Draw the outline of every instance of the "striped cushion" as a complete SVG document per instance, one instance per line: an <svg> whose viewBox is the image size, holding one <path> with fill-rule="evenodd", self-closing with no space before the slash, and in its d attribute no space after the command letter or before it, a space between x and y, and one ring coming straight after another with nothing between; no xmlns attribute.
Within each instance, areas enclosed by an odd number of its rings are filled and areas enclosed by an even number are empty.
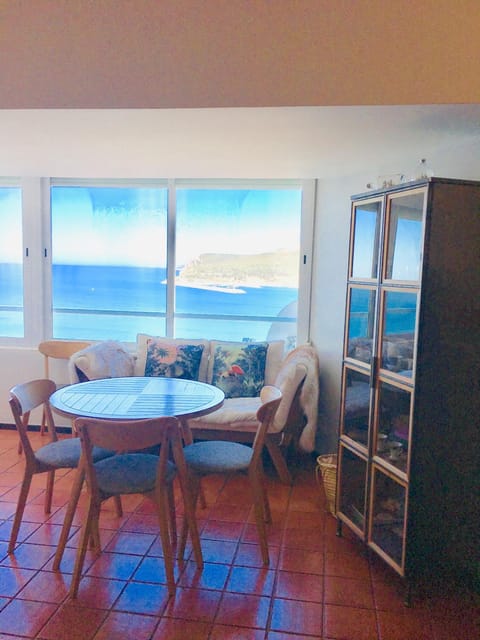
<svg viewBox="0 0 480 640"><path fill-rule="evenodd" d="M195 443L184 448L184 454L187 464L192 471L199 475L206 475L216 473L224 473L245 470L248 468L253 453L251 447L239 443L223 441L206 441Z"/></svg>
<svg viewBox="0 0 480 640"><path fill-rule="evenodd" d="M149 454L127 453L102 460L94 465L100 491L106 495L115 495L142 493L154 490L159 460L158 456ZM167 482L172 482L176 472L175 466L168 461L167 474Z"/></svg>

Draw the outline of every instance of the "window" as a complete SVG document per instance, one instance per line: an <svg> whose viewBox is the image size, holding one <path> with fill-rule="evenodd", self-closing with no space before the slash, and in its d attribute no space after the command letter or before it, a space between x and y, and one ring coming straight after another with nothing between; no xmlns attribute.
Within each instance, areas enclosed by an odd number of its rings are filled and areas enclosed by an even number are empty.
<svg viewBox="0 0 480 640"><path fill-rule="evenodd" d="M20 186L6 186L0 185L0 336L18 338L24 336L23 282L23 245L22 222L22 192Z"/></svg>
<svg viewBox="0 0 480 640"><path fill-rule="evenodd" d="M286 181L83 180L28 178L0 182L0 341L33 346L47 338L135 341L138 332L175 337L249 341L284 338L289 346L308 339L311 256L313 233L314 181Z"/></svg>

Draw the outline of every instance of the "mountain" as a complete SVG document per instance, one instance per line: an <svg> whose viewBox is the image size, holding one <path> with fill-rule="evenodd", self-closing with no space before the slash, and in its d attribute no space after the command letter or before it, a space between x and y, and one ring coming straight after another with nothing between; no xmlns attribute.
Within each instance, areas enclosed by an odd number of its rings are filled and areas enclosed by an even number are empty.
<svg viewBox="0 0 480 640"><path fill-rule="evenodd" d="M248 255L207 253L202 254L181 268L176 280L178 285L199 286L211 285L232 287L241 286L252 287L261 286L298 287L298 252L279 250L278 252Z"/></svg>

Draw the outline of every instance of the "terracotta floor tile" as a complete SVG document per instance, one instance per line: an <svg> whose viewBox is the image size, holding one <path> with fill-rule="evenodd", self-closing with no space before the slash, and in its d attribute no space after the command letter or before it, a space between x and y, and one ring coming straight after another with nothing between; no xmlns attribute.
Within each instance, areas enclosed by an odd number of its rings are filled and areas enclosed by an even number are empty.
<svg viewBox="0 0 480 640"><path fill-rule="evenodd" d="M222 541L203 539L201 542L202 553L204 562L225 563L232 563L237 549L237 543L228 541Z"/></svg>
<svg viewBox="0 0 480 640"><path fill-rule="evenodd" d="M167 587L163 585L135 582L129 582L120 596L113 606L114 610L150 615L161 616L165 610L169 598Z"/></svg>
<svg viewBox="0 0 480 640"><path fill-rule="evenodd" d="M256 595L271 596L273 591L275 572L266 568L243 567L233 566L228 581L226 589L233 592L254 594Z"/></svg>
<svg viewBox="0 0 480 640"><path fill-rule="evenodd" d="M133 579L138 582L145 582L163 584L167 583L165 568L165 563L163 558L146 556L142 559L138 558L138 565L133 575ZM174 576L177 581L179 572L178 564L174 564Z"/></svg>
<svg viewBox="0 0 480 640"><path fill-rule="evenodd" d="M267 532L267 541L269 545L280 546L284 535L283 523L278 525L274 524L267 524L266 528ZM259 543L259 539L257 527L254 523L248 523L245 527L241 536L241 541L243 542L257 544Z"/></svg>
<svg viewBox="0 0 480 640"><path fill-rule="evenodd" d="M295 634L313 635L318 638L322 638L323 605L320 603L275 598L273 601L272 613L270 627L271 631L282 631L288 633Z"/></svg>
<svg viewBox="0 0 480 640"><path fill-rule="evenodd" d="M66 638L69 640L92 640L97 630L101 625L108 612L98 609L88 609L71 603L67 603L61 607L57 611L50 619L38 635L38 640L58 640Z"/></svg>
<svg viewBox="0 0 480 640"><path fill-rule="evenodd" d="M156 536L152 534L135 533L125 532L120 532L115 534L107 545L105 551L142 555L146 554L154 541Z"/></svg>
<svg viewBox="0 0 480 640"><path fill-rule="evenodd" d="M169 601L165 614L166 616L171 617L204 622L212 622L216 614L221 597L221 593L217 591L202 589L177 588L177 592L174 598Z"/></svg>
<svg viewBox="0 0 480 640"><path fill-rule="evenodd" d="M220 625L215 624L212 628L211 634L208 640L264 640L265 636L264 630L245 628L240 628L232 626Z"/></svg>
<svg viewBox="0 0 480 640"><path fill-rule="evenodd" d="M17 538L17 545L23 542L33 534L41 525L38 523L22 521ZM9 541L11 532L11 529L13 525L13 520L8 520L0 524L0 540Z"/></svg>
<svg viewBox="0 0 480 640"><path fill-rule="evenodd" d="M297 633L293 634L273 631L269 631L267 635L267 640L313 640L313 638L319 638L322 636L302 635Z"/></svg>
<svg viewBox="0 0 480 640"><path fill-rule="evenodd" d="M59 572L39 571L26 585L18 594L18 598L43 602L47 602L59 604L63 602L67 597L70 584L71 576Z"/></svg>
<svg viewBox="0 0 480 640"><path fill-rule="evenodd" d="M403 612L379 611L377 613L378 618L379 636L380 640L403 640L406 638L411 638L417 640L431 640L433 636L433 632L428 614L416 610L412 608L405 608Z"/></svg>
<svg viewBox="0 0 480 640"><path fill-rule="evenodd" d="M362 555L349 553L339 553L326 551L325 556L325 574L328 575L369 580L370 574L369 564L367 558Z"/></svg>
<svg viewBox="0 0 480 640"><path fill-rule="evenodd" d="M259 544L240 543L235 558L235 565L263 568L264 566ZM269 544L268 546L270 563L268 568L273 569L278 565L279 547Z"/></svg>
<svg viewBox="0 0 480 640"><path fill-rule="evenodd" d="M261 596L233 593L225 592L222 597L216 618L214 623L240 627L265 628L267 620L270 604L270 598Z"/></svg>
<svg viewBox="0 0 480 640"><path fill-rule="evenodd" d="M76 604L79 606L104 609L110 609L121 593L127 583L124 581L98 578L87 576L83 576L80 582Z"/></svg>
<svg viewBox="0 0 480 640"><path fill-rule="evenodd" d="M313 574L278 571L277 582L275 593L275 597L280 598L292 599L316 602L323 602L323 580L322 576Z"/></svg>
<svg viewBox="0 0 480 640"><path fill-rule="evenodd" d="M370 580L361 580L325 575L325 603L372 609L374 608L374 602L371 584Z"/></svg>
<svg viewBox="0 0 480 640"><path fill-rule="evenodd" d="M114 611L109 613L95 636L95 640L126 640L130 638L137 640L150 640L158 621L156 617Z"/></svg>
<svg viewBox="0 0 480 640"><path fill-rule="evenodd" d="M112 553L104 552L90 565L86 572L86 575L107 578L113 578L121 580L130 580L141 561L141 557L122 553Z"/></svg>
<svg viewBox="0 0 480 640"><path fill-rule="evenodd" d="M211 624L203 622L187 620L175 618L163 618L160 622L151 640L205 640L209 639L209 635Z"/></svg>
<svg viewBox="0 0 480 640"><path fill-rule="evenodd" d="M23 543L16 547L14 554L9 554L6 559L2 564L14 567L18 567L30 569L41 569L55 553L55 547L51 546L37 544Z"/></svg>
<svg viewBox="0 0 480 640"><path fill-rule="evenodd" d="M220 590L224 589L230 570L230 565L215 563L204 563L203 570L199 570L195 562L191 561L186 563L178 584L182 587L209 589Z"/></svg>
<svg viewBox="0 0 480 640"><path fill-rule="evenodd" d="M319 551L323 551L324 547L324 538L320 529L296 529L292 528L286 530L284 536L283 543L285 547L298 548L306 550Z"/></svg>
<svg viewBox="0 0 480 640"><path fill-rule="evenodd" d="M56 605L16 599L12 601L0 611L0 632L33 638L42 628L56 610Z"/></svg>
<svg viewBox="0 0 480 640"><path fill-rule="evenodd" d="M202 531L201 537L207 539L232 541L237 543L242 533L244 526L244 522L228 522L216 520L208 520L206 523Z"/></svg>
<svg viewBox="0 0 480 640"><path fill-rule="evenodd" d="M27 569L12 567L0 566L0 596L14 597L36 573L36 571Z"/></svg>
<svg viewBox="0 0 480 640"><path fill-rule="evenodd" d="M326 604L324 614L324 636L329 639L350 640L378 640L376 617L373 610L341 606ZM421 640L407 634L402 636L402 640Z"/></svg>
<svg viewBox="0 0 480 640"><path fill-rule="evenodd" d="M323 574L324 570L324 553L319 551L314 551L299 549L286 548L281 551L279 561L279 569L289 571L311 573L319 575Z"/></svg>

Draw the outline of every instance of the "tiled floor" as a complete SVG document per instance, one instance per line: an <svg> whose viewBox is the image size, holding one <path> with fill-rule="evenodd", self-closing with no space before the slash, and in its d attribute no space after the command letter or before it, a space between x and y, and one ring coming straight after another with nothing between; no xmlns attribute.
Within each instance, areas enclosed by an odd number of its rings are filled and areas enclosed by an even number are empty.
<svg viewBox="0 0 480 640"><path fill-rule="evenodd" d="M78 601L70 601L67 596L77 535L73 534L60 572L52 572L52 561L73 473L59 474L54 491L54 507L49 518L43 514L44 475L35 477L16 553L7 556L6 548L23 468L23 458L17 454L17 440L15 431L0 430L0 640L15 637L54 640L113 640L122 639L143 640L306 640L314 638L347 640L478 640L480 634L475 619L480 610L474 596L460 593L417 599L411 609L403 606L404 590L398 578L378 560L368 560L363 548L347 531L342 539L335 536L335 519L325 511L324 497L315 483L313 459L306 458L295 472L294 486L281 485L272 473L268 482L274 521L269 532L271 563L268 569L262 567L244 478L212 479L205 484L208 507L198 512L205 566L201 574L192 559L177 565L178 584L176 597L168 601L156 521L149 504L136 496L123 500L125 515L119 520L112 509L102 513L102 542L105 552L98 558L88 555L86 576L82 579ZM82 516L81 508L76 518L77 530Z"/></svg>

